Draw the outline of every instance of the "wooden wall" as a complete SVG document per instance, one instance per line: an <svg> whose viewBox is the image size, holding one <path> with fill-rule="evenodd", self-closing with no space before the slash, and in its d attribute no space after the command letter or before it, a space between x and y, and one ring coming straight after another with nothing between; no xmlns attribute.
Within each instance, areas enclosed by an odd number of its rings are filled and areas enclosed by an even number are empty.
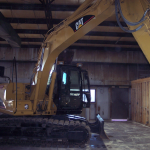
<svg viewBox="0 0 150 150"><path fill-rule="evenodd" d="M131 82L132 86L131 93L131 116L133 121L137 122L150 126L150 113L149 115L150 109L150 78L144 78L146 79L142 79L136 80Z"/></svg>

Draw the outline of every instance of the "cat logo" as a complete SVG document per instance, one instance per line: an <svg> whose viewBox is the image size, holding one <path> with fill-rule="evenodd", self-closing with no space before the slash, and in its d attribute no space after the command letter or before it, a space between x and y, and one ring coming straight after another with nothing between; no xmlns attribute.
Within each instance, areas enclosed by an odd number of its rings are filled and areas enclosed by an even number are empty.
<svg viewBox="0 0 150 150"><path fill-rule="evenodd" d="M84 25L83 20L83 18L82 18L75 23L76 31Z"/></svg>
<svg viewBox="0 0 150 150"><path fill-rule="evenodd" d="M87 15L83 17L76 20L69 24L69 25L73 30L75 33L77 31L83 26L95 17L94 15Z"/></svg>

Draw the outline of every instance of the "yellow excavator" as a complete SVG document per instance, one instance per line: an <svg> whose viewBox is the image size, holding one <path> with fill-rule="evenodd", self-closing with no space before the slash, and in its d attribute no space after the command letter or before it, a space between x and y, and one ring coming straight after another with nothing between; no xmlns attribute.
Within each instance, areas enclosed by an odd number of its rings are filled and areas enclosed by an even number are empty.
<svg viewBox="0 0 150 150"><path fill-rule="evenodd" d="M114 14L116 14L116 19L121 29L127 32L132 33L149 62L150 62L149 48L150 34L150 25L149 12L150 0L86 0L72 15L50 30L47 33L41 47L38 60L29 84L19 83L17 81L17 71L16 74L16 82L11 81L8 83L0 85L0 101L1 103L0 112L4 114L0 116L0 142L19 143L27 142L37 144L41 141L43 143L47 142L48 144L53 143L63 143L81 145L87 143L90 137L90 132L98 133L102 137L106 137L104 130L104 121L98 114L96 123L89 123L85 118L73 115L74 114L80 114L83 108L90 108L90 88L88 75L87 71L83 70L78 66L62 65L57 59L58 55L68 47L83 36L105 20ZM120 22L120 16L128 26L128 28L123 27ZM2 67L1 76L3 76L4 69ZM16 64L14 58L14 66Z"/></svg>

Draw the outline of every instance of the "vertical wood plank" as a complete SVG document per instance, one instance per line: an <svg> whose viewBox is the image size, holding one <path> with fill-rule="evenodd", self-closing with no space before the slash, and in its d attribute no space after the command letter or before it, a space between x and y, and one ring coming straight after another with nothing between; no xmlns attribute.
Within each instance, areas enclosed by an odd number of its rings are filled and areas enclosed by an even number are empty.
<svg viewBox="0 0 150 150"><path fill-rule="evenodd" d="M144 105L145 107L144 100L145 96L144 89L144 83L142 83L142 123L144 124L145 117L143 116L145 115L144 112Z"/></svg>
<svg viewBox="0 0 150 150"><path fill-rule="evenodd" d="M136 93L135 98L135 121L138 122L138 86L136 85L135 91L136 89L135 95Z"/></svg>
<svg viewBox="0 0 150 150"><path fill-rule="evenodd" d="M143 124L146 124L146 82L143 83L144 87L143 85L143 90L144 94L142 95L144 95L143 100L143 118L144 116L143 120Z"/></svg>
<svg viewBox="0 0 150 150"><path fill-rule="evenodd" d="M133 122L133 89L131 89L131 119Z"/></svg>
<svg viewBox="0 0 150 150"><path fill-rule="evenodd" d="M133 104L133 108L134 112L133 110L134 115L133 113L134 117L134 121L136 121L136 89L134 89L134 96L133 101L134 99Z"/></svg>
<svg viewBox="0 0 150 150"><path fill-rule="evenodd" d="M137 87L136 85L135 92L135 97L134 106L135 108L134 107L135 113L135 122L137 122Z"/></svg>
<svg viewBox="0 0 150 150"><path fill-rule="evenodd" d="M131 92L132 97L131 98L131 111L132 121L134 121L134 105L135 93L135 89L132 89Z"/></svg>
<svg viewBox="0 0 150 150"><path fill-rule="evenodd" d="M138 118L137 122L140 122L140 83L137 84L138 89L137 94L138 92L138 98L137 96L138 102L137 101L138 108Z"/></svg>
<svg viewBox="0 0 150 150"><path fill-rule="evenodd" d="M142 123L142 83L140 83L140 105L139 103L140 107L140 123Z"/></svg>
<svg viewBox="0 0 150 150"><path fill-rule="evenodd" d="M146 85L146 125L150 124L149 123L149 82L147 82Z"/></svg>
<svg viewBox="0 0 150 150"><path fill-rule="evenodd" d="M144 123L146 126L147 118L147 93L146 86L147 88L147 83L145 81L145 87L144 85L145 93L145 104L144 102L145 106L144 109L145 113L144 111L145 115L145 119Z"/></svg>
<svg viewBox="0 0 150 150"><path fill-rule="evenodd" d="M141 116L142 118L141 123L143 123L143 83L141 83Z"/></svg>
<svg viewBox="0 0 150 150"><path fill-rule="evenodd" d="M149 87L148 91L149 95L149 100L148 98L149 102L149 114L150 112L150 82L148 82ZM150 113L149 115L149 127L150 125Z"/></svg>
<svg viewBox="0 0 150 150"><path fill-rule="evenodd" d="M145 112L145 119L144 123L146 126L147 122L147 89L146 91L147 86L147 82L145 82L145 87L144 85L145 91L145 103L144 103L145 105L144 112L145 110L144 114Z"/></svg>
<svg viewBox="0 0 150 150"><path fill-rule="evenodd" d="M138 83L136 86L136 99L135 103L136 109L135 107L136 111L136 122L138 122Z"/></svg>
<svg viewBox="0 0 150 150"><path fill-rule="evenodd" d="M134 109L134 113L133 111L134 115L134 121L136 121L136 89L134 89L134 104L133 102L134 106L133 104Z"/></svg>

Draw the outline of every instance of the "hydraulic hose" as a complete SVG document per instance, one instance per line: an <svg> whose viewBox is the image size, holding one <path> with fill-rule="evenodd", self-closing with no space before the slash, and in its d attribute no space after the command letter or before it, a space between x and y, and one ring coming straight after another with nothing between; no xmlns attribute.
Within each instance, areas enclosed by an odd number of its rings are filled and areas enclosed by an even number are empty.
<svg viewBox="0 0 150 150"><path fill-rule="evenodd" d="M115 0L115 9L116 19L119 26L122 30L126 32L131 33L135 32L141 29L144 25L145 24L140 25L140 26L133 30L128 30L123 27L120 22L118 15L118 0Z"/></svg>
<svg viewBox="0 0 150 150"><path fill-rule="evenodd" d="M145 17L147 13L149 10L150 9L147 9L141 19L137 22L131 22L126 19L123 14L121 9L120 0L116 0L118 1L117 4L118 2L117 6L118 4L120 14L123 19L125 23L131 26L135 26L139 24L145 20Z"/></svg>

